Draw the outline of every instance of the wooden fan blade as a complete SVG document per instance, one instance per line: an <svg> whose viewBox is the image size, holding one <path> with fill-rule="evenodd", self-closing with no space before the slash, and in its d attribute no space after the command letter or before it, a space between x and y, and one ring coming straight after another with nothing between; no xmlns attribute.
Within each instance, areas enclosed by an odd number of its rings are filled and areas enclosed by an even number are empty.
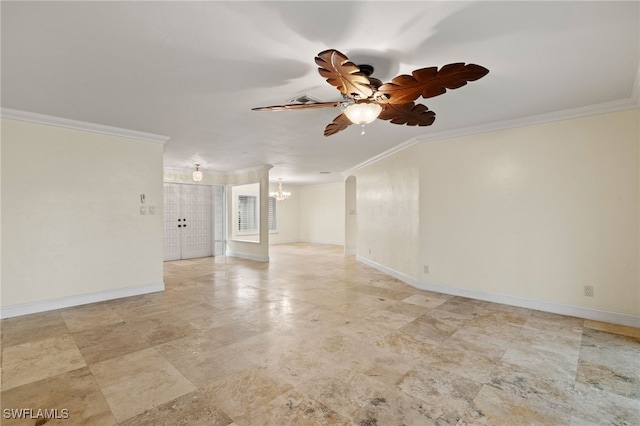
<svg viewBox="0 0 640 426"><path fill-rule="evenodd" d="M329 136L339 132L345 129L353 123L348 119L344 113L336 117L331 124L327 125L324 132L324 137Z"/></svg>
<svg viewBox="0 0 640 426"><path fill-rule="evenodd" d="M383 109L378 118L382 120L388 120L392 123L401 125L405 124L409 126L430 126L435 120L435 113L422 104L414 104L414 102L403 104L387 104L383 105Z"/></svg>
<svg viewBox="0 0 640 426"><path fill-rule="evenodd" d="M394 78L390 83L386 83L379 87L375 97L380 102L398 104L405 104L413 101L419 97L429 98L443 94L449 89L455 89L464 86L470 81L478 80L487 74L489 70L481 66L473 64L455 63L442 66L439 71L436 67L424 68L412 71L412 75L401 75Z"/></svg>
<svg viewBox="0 0 640 426"><path fill-rule="evenodd" d="M321 76L325 77L327 82L338 89L342 93L356 99L367 99L374 93L369 84L371 84L369 78L361 72L359 67L352 62L343 54L336 50L330 49L319 53L315 60L316 64L320 67L318 70Z"/></svg>
<svg viewBox="0 0 640 426"><path fill-rule="evenodd" d="M303 109L318 108L337 107L341 105L340 100L335 102L311 103L294 104L290 104L271 106L260 107L252 108L252 110L257 111L277 111L290 110Z"/></svg>

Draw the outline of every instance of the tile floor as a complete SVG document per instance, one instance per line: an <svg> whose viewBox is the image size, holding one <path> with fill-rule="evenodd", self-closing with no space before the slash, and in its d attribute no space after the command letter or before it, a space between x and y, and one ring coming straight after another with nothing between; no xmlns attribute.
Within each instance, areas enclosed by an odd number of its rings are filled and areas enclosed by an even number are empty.
<svg viewBox="0 0 640 426"><path fill-rule="evenodd" d="M6 419L7 409L32 409L31 417L38 417L37 409L58 410L59 419L48 420L47 425L278 425L638 425L640 421L640 329L619 326L417 290L343 255L340 247L310 244L273 245L269 264L222 257L165 263L165 292L2 320L2 424L43 424L33 420Z"/></svg>

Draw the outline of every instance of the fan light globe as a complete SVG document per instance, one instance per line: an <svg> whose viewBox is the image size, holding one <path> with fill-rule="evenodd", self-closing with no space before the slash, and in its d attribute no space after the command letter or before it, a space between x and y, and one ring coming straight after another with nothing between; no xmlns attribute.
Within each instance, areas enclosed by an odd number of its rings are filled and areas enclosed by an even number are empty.
<svg viewBox="0 0 640 426"><path fill-rule="evenodd" d="M359 103L353 104L344 109L344 113L347 117L352 123L361 125L368 124L374 121L382 111L382 107L376 103L363 102Z"/></svg>

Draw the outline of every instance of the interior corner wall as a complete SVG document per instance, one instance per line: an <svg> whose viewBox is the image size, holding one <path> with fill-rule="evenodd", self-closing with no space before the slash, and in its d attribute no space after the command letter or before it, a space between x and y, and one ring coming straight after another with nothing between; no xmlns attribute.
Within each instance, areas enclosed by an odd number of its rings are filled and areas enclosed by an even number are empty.
<svg viewBox="0 0 640 426"><path fill-rule="evenodd" d="M410 279L419 279L419 225L420 221L419 208L419 180L420 174L419 147L414 145L391 156L369 165L355 173L356 179L357 231L357 258L374 265L399 274Z"/></svg>
<svg viewBox="0 0 640 426"><path fill-rule="evenodd" d="M324 184L300 187L299 191L300 195L300 240L307 242L341 245L345 243L345 193L344 182Z"/></svg>
<svg viewBox="0 0 640 426"><path fill-rule="evenodd" d="M296 242L300 241L300 192L299 187L284 184L283 190L291 193L290 198L282 201L276 201L276 211L277 231L269 233L269 240L271 244L286 243ZM278 184L271 184L269 191L274 193L278 188Z"/></svg>
<svg viewBox="0 0 640 426"><path fill-rule="evenodd" d="M505 300L544 310L556 309L637 326L640 322L640 112L636 109L417 144L357 171L358 229L358 257L426 288L438 288L451 294L476 295L487 300ZM594 297L584 296L584 286L594 286ZM407 232L407 222L419 228L414 237Z"/></svg>
<svg viewBox="0 0 640 426"><path fill-rule="evenodd" d="M422 261L430 267L424 280L446 285L568 305L636 315L640 314L640 296L638 218L640 188L638 184L638 111L630 110L421 144L421 216L420 249ZM594 286L594 297L584 296L584 286Z"/></svg>
<svg viewBox="0 0 640 426"><path fill-rule="evenodd" d="M163 146L157 143L2 118L2 242L2 317L33 312L163 289L163 194L162 189ZM154 206L156 215L140 215L141 194L146 194L145 206Z"/></svg>

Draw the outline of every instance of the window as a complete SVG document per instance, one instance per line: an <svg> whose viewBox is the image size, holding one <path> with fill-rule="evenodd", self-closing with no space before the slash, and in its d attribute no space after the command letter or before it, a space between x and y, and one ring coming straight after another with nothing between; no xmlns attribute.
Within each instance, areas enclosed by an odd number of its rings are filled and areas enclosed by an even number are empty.
<svg viewBox="0 0 640 426"><path fill-rule="evenodd" d="M242 195L238 195L238 227L237 229L238 233L254 233L258 232L258 217L256 209L257 207L257 196Z"/></svg>
<svg viewBox="0 0 640 426"><path fill-rule="evenodd" d="M277 231L277 227L276 204L276 199L273 197L269 197L268 202L268 227L269 231Z"/></svg>

